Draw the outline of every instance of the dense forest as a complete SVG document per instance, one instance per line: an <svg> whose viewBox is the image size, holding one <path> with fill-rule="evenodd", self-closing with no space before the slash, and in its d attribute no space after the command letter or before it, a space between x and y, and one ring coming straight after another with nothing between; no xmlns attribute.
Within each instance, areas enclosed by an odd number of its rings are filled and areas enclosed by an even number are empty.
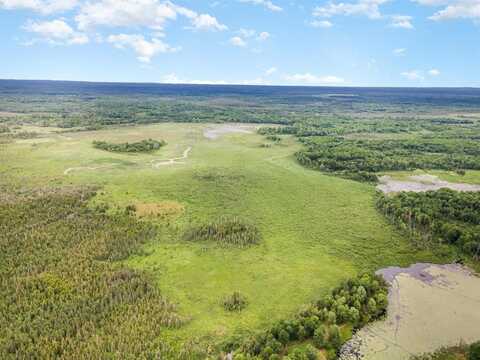
<svg viewBox="0 0 480 360"><path fill-rule="evenodd" d="M349 140L337 138L309 138L304 140L305 149L297 153L297 160L305 166L354 178L374 180L376 173L386 171L401 171L419 169L436 169L461 171L467 169L480 170L480 143L473 141L462 141L427 139L405 140Z"/></svg>
<svg viewBox="0 0 480 360"><path fill-rule="evenodd" d="M462 253L466 254L476 260L480 260L480 193L468 192L458 192L447 189L422 193L408 192L403 192L395 196L378 195L377 208L394 224L409 235L418 247L438 247L442 245L452 245Z"/></svg>
<svg viewBox="0 0 480 360"><path fill-rule="evenodd" d="M377 276L365 274L344 282L337 287L328 295L304 309L291 319L280 321L266 330L251 336L246 340L242 338L229 340L223 347L226 352L234 351L234 360L252 359L273 360L279 359L286 354L288 346L295 342L311 340L316 348L309 347L288 356L287 359L309 359L309 354L315 354L315 348L325 350L327 355L328 359L336 359L342 344L350 338L353 330L379 318L385 314L388 303L387 296L387 286L383 279Z"/></svg>
<svg viewBox="0 0 480 360"><path fill-rule="evenodd" d="M139 221L121 211L111 215L104 214L104 209L89 209L85 203L95 192L91 189L70 189L44 190L26 193L14 193L2 188L2 200L0 204L0 359L45 359L49 358L76 359L125 358L126 353L131 358L157 358L177 353L162 342L160 335L165 329L180 327L185 321L176 311L175 306L162 296L147 274L124 267L118 262L139 251L141 245L156 237L156 227Z"/></svg>
<svg viewBox="0 0 480 360"><path fill-rule="evenodd" d="M113 152L136 153L146 153L155 151L166 145L166 141L159 141L151 139L149 139L136 142L132 143L128 143L115 144L103 141L93 141L93 146L98 149Z"/></svg>

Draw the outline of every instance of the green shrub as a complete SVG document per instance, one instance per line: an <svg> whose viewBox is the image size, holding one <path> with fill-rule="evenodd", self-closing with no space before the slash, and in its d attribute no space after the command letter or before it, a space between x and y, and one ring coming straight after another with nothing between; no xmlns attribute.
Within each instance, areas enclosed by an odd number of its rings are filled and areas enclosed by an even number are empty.
<svg viewBox="0 0 480 360"><path fill-rule="evenodd" d="M248 304L247 300L246 299L242 294L238 292L234 292L233 294L227 297L223 300L223 306L226 311L240 311L244 309Z"/></svg>
<svg viewBox="0 0 480 360"><path fill-rule="evenodd" d="M476 343L471 344L468 351L468 360L480 360L480 342L476 342Z"/></svg>
<svg viewBox="0 0 480 360"><path fill-rule="evenodd" d="M214 241L221 245L226 246L248 247L259 243L261 238L260 231L255 226L244 221L236 217L221 217L218 221L208 224L191 228L185 232L183 238L187 241Z"/></svg>

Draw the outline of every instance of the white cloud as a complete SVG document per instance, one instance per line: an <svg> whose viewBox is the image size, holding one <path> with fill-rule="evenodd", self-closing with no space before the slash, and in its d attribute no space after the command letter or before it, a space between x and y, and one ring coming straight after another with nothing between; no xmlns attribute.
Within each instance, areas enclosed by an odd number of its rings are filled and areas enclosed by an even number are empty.
<svg viewBox="0 0 480 360"><path fill-rule="evenodd" d="M127 34L119 34L117 35L111 35L107 38L107 42L112 43L115 47L120 49L131 48L136 52L138 60L145 63L149 63L151 60L151 58L160 53L166 53L175 52L181 49L172 47L164 42L160 39L156 38L151 39L151 41L146 40L142 35L135 34L131 35Z"/></svg>
<svg viewBox="0 0 480 360"><path fill-rule="evenodd" d="M214 17L208 14L201 14L192 18L192 24L194 29L197 30L208 30L223 31L228 29L228 27L218 22L218 20Z"/></svg>
<svg viewBox="0 0 480 360"><path fill-rule="evenodd" d="M428 71L428 73L430 76L434 76L435 77L440 75L440 71L437 69L432 69Z"/></svg>
<svg viewBox="0 0 480 360"><path fill-rule="evenodd" d="M356 15L359 16L366 16L371 19L378 19L382 17L380 10L380 6L390 0L359 0L354 3L346 3L342 2L338 3L331 2L324 6L317 6L313 12L313 16L318 17L329 18L337 15L352 16Z"/></svg>
<svg viewBox="0 0 480 360"><path fill-rule="evenodd" d="M268 40L271 36L270 33L263 31L265 32L262 32L258 35L257 40L260 41L264 41Z"/></svg>
<svg viewBox="0 0 480 360"><path fill-rule="evenodd" d="M63 20L57 18L57 20L38 22L31 21L23 27L26 31L34 33L41 37L41 40L57 45L65 45L84 44L89 42L88 36L82 33L76 31ZM35 39L29 43L35 42Z"/></svg>
<svg viewBox="0 0 480 360"><path fill-rule="evenodd" d="M44 14L48 14L65 11L72 9L77 5L78 1L76 0L0 0L0 7L8 10L21 9L25 9L32 10Z"/></svg>
<svg viewBox="0 0 480 360"><path fill-rule="evenodd" d="M277 72L279 70L275 67L272 67L270 68L265 71L265 75L268 76L270 76Z"/></svg>
<svg viewBox="0 0 480 360"><path fill-rule="evenodd" d="M255 5L259 5L263 6L269 10L276 12L284 11L283 10L283 8L274 4L272 1L266 0L238 0L241 2L246 3L250 3Z"/></svg>
<svg viewBox="0 0 480 360"><path fill-rule="evenodd" d="M423 80L424 78L420 71L416 70L412 70L410 71L402 72L401 75L407 79L411 81L416 81Z"/></svg>
<svg viewBox="0 0 480 360"><path fill-rule="evenodd" d="M478 21L480 18L480 0L411 0L421 5L438 7L439 6L445 6L443 9L438 11L432 15L429 19L437 21L456 19L472 19Z"/></svg>
<svg viewBox="0 0 480 360"><path fill-rule="evenodd" d="M247 45L246 41L242 39L242 38L238 36L233 36L235 37L230 38L229 42L234 46L241 47L246 47Z"/></svg>
<svg viewBox="0 0 480 360"><path fill-rule="evenodd" d="M476 0L458 0L449 5L443 9L437 12L429 18L432 20L438 21L454 19L472 19L476 20L480 19L480 1Z"/></svg>
<svg viewBox="0 0 480 360"><path fill-rule="evenodd" d="M255 36L256 35L256 31L252 29L245 29L243 28L237 31L237 32L241 37L246 38L250 38Z"/></svg>
<svg viewBox="0 0 480 360"><path fill-rule="evenodd" d="M393 50L393 54L397 56L404 56L406 54L407 50L406 48L398 48Z"/></svg>
<svg viewBox="0 0 480 360"><path fill-rule="evenodd" d="M332 22L331 22L327 20L314 20L309 24L313 27L320 28L329 28L333 26Z"/></svg>
<svg viewBox="0 0 480 360"><path fill-rule="evenodd" d="M412 23L412 18L411 16L403 15L392 15L391 18L391 26L397 28L410 29L414 29L414 27Z"/></svg>
<svg viewBox="0 0 480 360"><path fill-rule="evenodd" d="M81 8L80 12L75 18L80 29L88 29L97 26L120 27L137 27L141 26L159 30L163 29L167 21L176 20L178 15L183 16L191 21L191 28L197 30L213 30L222 31L227 29L227 26L220 24L216 18L207 14L199 14L194 11L187 8L178 6L169 1L149 0L101 0L96 2L87 2Z"/></svg>
<svg viewBox="0 0 480 360"><path fill-rule="evenodd" d="M285 76L285 80L292 83L297 84L323 85L332 85L341 84L345 82L344 78L340 78L335 76L316 76L309 73L299 74L289 75Z"/></svg>
<svg viewBox="0 0 480 360"><path fill-rule="evenodd" d="M229 83L223 80L188 80L179 78L176 74L172 73L164 76L161 82L163 83L174 84L189 84L210 85L226 85Z"/></svg>

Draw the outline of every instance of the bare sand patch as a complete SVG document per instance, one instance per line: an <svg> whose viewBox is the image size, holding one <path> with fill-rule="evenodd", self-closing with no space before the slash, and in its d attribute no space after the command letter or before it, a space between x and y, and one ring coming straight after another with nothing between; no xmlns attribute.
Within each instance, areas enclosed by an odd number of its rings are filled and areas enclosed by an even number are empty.
<svg viewBox="0 0 480 360"><path fill-rule="evenodd" d="M152 217L156 216L161 217L168 217L180 215L184 210L184 206L178 202L172 201L166 201L158 203L139 203L135 204L136 215L140 217Z"/></svg>
<svg viewBox="0 0 480 360"><path fill-rule="evenodd" d="M415 264L408 268L393 267L380 270L377 273L383 276L390 285L388 313L386 319L369 325L359 331L342 349L340 360L355 360L359 359L374 360L404 360L413 355L434 351L443 346L452 346L457 344L462 340L468 343L480 340L480 278L468 269L459 265L449 265Z"/></svg>
<svg viewBox="0 0 480 360"><path fill-rule="evenodd" d="M379 178L380 183L377 187L377 189L387 194L390 193L395 193L403 191L417 192L434 191L444 188L446 188L458 191L466 191L473 192L480 191L480 185L467 184L463 183L450 183L450 182L441 180L436 176L425 174L427 175L421 175L411 176L406 180L397 180L393 179L389 176L383 176Z"/></svg>
<svg viewBox="0 0 480 360"><path fill-rule="evenodd" d="M215 140L225 135L235 133L247 134L251 134L255 130L255 126L251 125L223 125L218 127L210 128L205 129L203 133L204 137L211 140Z"/></svg>

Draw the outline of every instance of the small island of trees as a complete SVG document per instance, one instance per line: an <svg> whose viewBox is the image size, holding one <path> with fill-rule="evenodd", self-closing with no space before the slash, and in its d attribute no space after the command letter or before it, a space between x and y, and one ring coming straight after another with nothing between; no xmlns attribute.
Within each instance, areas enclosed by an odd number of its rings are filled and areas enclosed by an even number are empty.
<svg viewBox="0 0 480 360"><path fill-rule="evenodd" d="M154 152L167 144L164 140L159 140L148 139L137 142L131 143L126 142L118 144L111 143L104 141L93 141L93 146L98 149L111 152L132 153L143 153Z"/></svg>

